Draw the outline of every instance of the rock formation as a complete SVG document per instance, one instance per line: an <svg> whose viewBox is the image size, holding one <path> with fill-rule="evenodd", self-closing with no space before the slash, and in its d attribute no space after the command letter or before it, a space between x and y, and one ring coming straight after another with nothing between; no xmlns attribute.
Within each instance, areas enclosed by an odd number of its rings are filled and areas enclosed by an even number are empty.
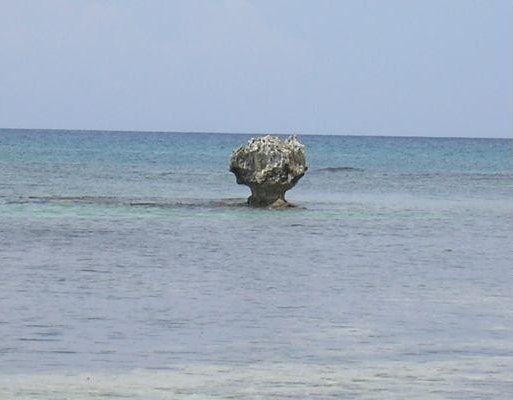
<svg viewBox="0 0 513 400"><path fill-rule="evenodd" d="M238 184L243 184L249 186L252 194L248 199L248 205L256 207L284 207L289 206L284 197L286 191L292 188L305 173L307 169L304 147L293 135L284 141L276 137L268 135L264 137L251 139L248 143L233 152L230 161L230 171L234 173Z"/></svg>

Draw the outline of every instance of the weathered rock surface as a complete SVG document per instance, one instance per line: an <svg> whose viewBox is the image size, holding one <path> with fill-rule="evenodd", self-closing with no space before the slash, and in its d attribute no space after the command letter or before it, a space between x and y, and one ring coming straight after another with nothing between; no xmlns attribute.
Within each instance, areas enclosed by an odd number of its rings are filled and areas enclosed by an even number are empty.
<svg viewBox="0 0 513 400"><path fill-rule="evenodd" d="M238 184L243 184L249 186L252 194L248 199L248 204L257 207L285 207L291 205L285 201L285 192L293 187L305 173L307 169L304 146L293 135L284 141L276 137L268 135L263 137L251 139L248 143L233 152L230 161L230 171L234 173Z"/></svg>

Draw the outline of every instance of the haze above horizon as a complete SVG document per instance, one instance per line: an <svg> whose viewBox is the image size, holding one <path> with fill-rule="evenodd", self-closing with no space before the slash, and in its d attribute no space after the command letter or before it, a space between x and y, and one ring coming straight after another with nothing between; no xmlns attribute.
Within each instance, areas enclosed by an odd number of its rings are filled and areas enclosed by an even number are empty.
<svg viewBox="0 0 513 400"><path fill-rule="evenodd" d="M511 137L513 129L513 106L512 8L509 0L479 1L474 0L432 1L391 0L303 1L278 0L172 1L92 1L80 0L0 1L0 128L246 133L269 132L273 133L458 137Z"/></svg>

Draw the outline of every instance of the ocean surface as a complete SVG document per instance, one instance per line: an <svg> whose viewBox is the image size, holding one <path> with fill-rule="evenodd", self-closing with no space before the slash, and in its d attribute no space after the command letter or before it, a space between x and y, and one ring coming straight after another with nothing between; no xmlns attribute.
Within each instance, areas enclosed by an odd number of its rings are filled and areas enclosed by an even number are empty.
<svg viewBox="0 0 513 400"><path fill-rule="evenodd" d="M244 205L249 189L236 183L227 166L231 151L248 141L248 135L123 132L51 131L16 131L0 129L0 399L9 399L413 399L509 399L513 390L513 177L512 140L331 136L298 136L306 146L309 170L286 198L299 207L285 210L250 209Z"/></svg>

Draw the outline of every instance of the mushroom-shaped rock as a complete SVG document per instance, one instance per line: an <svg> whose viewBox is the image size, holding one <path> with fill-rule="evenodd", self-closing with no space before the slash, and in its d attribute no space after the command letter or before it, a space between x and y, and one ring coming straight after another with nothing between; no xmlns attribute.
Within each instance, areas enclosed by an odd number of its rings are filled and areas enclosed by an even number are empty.
<svg viewBox="0 0 513 400"><path fill-rule="evenodd" d="M249 186L252 194L248 199L248 205L256 207L280 207L289 206L284 197L286 191L292 188L305 173L307 169L304 146L299 142L295 136L291 136L286 140L282 140L277 137L268 135L263 137L251 139L248 143L233 152L230 161L230 171L234 173L238 184L243 184Z"/></svg>

